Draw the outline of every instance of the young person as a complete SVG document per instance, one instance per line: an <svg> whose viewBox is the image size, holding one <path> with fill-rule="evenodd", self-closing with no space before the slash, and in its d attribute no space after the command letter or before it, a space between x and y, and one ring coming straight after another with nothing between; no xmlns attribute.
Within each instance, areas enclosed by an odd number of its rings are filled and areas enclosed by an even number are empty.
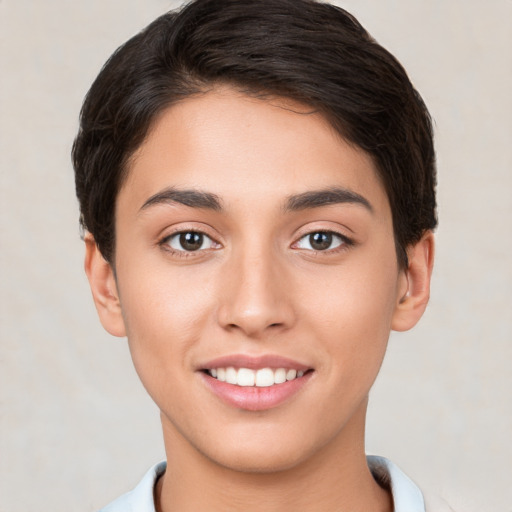
<svg viewBox="0 0 512 512"><path fill-rule="evenodd" d="M84 103L73 158L86 249L85 266L101 323L114 336L127 336L134 364L144 386L160 409L167 460L151 469L136 489L107 506L104 511L282 511L419 512L425 510L421 491L394 465L384 458L364 456L364 431L368 394L379 370L391 330L405 331L416 324L427 306L434 251L435 205L435 161L430 116L399 62L373 40L350 14L334 6L309 0L195 0L181 10L163 15L115 52L92 85Z"/></svg>

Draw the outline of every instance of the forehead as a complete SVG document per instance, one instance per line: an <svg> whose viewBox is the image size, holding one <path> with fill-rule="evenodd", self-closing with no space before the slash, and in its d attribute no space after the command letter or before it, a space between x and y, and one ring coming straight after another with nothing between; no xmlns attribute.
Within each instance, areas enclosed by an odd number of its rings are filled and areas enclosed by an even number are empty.
<svg viewBox="0 0 512 512"><path fill-rule="evenodd" d="M131 159L127 178L120 192L118 202L122 204L128 196L132 204L142 206L147 199L165 187L196 188L216 194L226 202L249 201L282 201L284 197L305 192L310 189L321 189L335 186L347 188L355 192L372 196L372 202L382 203L381 208L387 208L387 198L371 158L368 154L341 138L324 117L305 105L283 98L254 98L229 88L220 88L209 92L183 100L163 112L154 123L144 142Z"/></svg>

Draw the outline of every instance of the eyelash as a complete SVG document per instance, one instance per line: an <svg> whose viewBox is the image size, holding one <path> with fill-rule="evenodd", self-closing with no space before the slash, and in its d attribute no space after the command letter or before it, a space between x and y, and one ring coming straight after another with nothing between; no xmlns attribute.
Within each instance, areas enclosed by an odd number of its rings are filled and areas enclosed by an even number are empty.
<svg viewBox="0 0 512 512"><path fill-rule="evenodd" d="M158 245L175 256L185 258L192 257L197 253L202 253L214 249L219 247L214 247L202 248L206 240L210 241L211 245L222 246L207 234L198 230L190 229L175 232L162 238ZM353 240L342 234L335 231L321 229L308 232L304 234L295 242L291 246L292 248L307 251L316 254L320 253L333 254L346 250L356 244ZM174 240L190 234L195 235L199 235L203 237L201 241L201 247L195 250L188 250L184 248L180 249L174 248L171 244ZM320 234L339 239L337 247L324 249L314 249L311 245L311 237ZM309 239L310 249L297 247L300 241ZM180 245L183 241L179 241ZM331 239L331 244L334 242Z"/></svg>

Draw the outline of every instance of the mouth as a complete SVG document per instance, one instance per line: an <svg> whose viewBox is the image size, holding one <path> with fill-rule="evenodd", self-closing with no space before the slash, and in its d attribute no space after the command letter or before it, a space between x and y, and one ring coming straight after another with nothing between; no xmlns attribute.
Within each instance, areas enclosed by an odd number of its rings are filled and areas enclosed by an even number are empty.
<svg viewBox="0 0 512 512"><path fill-rule="evenodd" d="M236 368L232 366L226 367L219 367L202 370L208 375L218 381L241 387L256 387L260 388L269 387L282 384L302 378L305 374L314 371L311 369L306 370L290 368L276 368L266 367L258 369L245 368L245 367Z"/></svg>
<svg viewBox="0 0 512 512"><path fill-rule="evenodd" d="M309 387L309 383L314 372L314 368L292 360L278 356L268 355L257 357L242 355L234 355L218 358L209 362L198 368L203 381L207 388L223 402L230 406L248 411L262 411L275 408L288 402L304 389Z"/></svg>

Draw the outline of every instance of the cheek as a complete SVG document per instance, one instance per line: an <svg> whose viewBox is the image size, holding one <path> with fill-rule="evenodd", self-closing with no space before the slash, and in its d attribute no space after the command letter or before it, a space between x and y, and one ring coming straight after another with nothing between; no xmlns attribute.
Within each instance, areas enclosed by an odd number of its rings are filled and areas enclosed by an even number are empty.
<svg viewBox="0 0 512 512"><path fill-rule="evenodd" d="M324 348L330 352L328 360L334 365L345 366L342 374L352 374L378 371L387 345L396 299L398 273L393 251L391 249L389 258L382 258L380 262L375 263L371 257L355 259L353 263L335 268L318 269L327 275L309 276L302 284L303 289L301 295L305 299L301 300L302 317L310 323L310 329L314 330L324 341Z"/></svg>
<svg viewBox="0 0 512 512"><path fill-rule="evenodd" d="M364 271L358 271L353 266L341 267L334 269L328 269L329 276L308 279L302 285L304 291L300 294L305 298L302 302L304 315L308 315L308 311L315 311L315 316L323 319L323 324L326 329L341 329L342 331L353 330L363 336L368 332L372 332L376 328L381 327L384 332L389 333L389 327L395 306L397 283L397 270L382 266L364 266Z"/></svg>
<svg viewBox="0 0 512 512"><path fill-rule="evenodd" d="M204 285L205 280L190 268L177 272L165 265L147 265L133 266L127 261L124 267L119 268L120 298L132 359L141 379L146 387L151 386L149 381L169 378L169 367L174 368L174 373L178 373L179 369L187 366L191 352L211 318L212 294L211 288Z"/></svg>

